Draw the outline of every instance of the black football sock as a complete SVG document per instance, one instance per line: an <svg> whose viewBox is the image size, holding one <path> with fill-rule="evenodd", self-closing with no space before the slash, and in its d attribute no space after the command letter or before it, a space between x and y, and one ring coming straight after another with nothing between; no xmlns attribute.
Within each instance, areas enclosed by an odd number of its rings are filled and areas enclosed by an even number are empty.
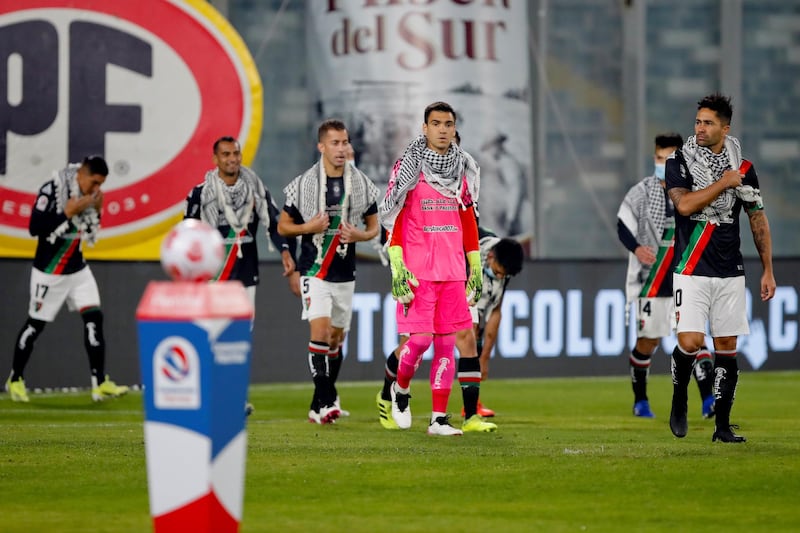
<svg viewBox="0 0 800 533"><path fill-rule="evenodd" d="M677 344L672 354L672 361L673 403L675 405L680 405L685 407L688 401L688 384L691 379L691 375L695 357L695 354L688 354L681 349Z"/></svg>
<svg viewBox="0 0 800 533"><path fill-rule="evenodd" d="M12 364L12 372L10 378L11 381L17 381L23 378L23 373L32 353L37 338L44 328L46 324L44 321L28 318L18 334L15 343Z"/></svg>
<svg viewBox="0 0 800 533"><path fill-rule="evenodd" d="M629 361L632 387L635 399L635 402L644 401L648 400L647 393L647 383L651 362L651 355L642 353L634 348L631 353Z"/></svg>
<svg viewBox="0 0 800 533"><path fill-rule="evenodd" d="M714 372L714 364L712 355L704 345L696 357L694 372L695 380L696 380L701 400L704 400L713 394Z"/></svg>
<svg viewBox="0 0 800 533"><path fill-rule="evenodd" d="M315 387L314 399L312 399L312 410L315 400L322 407L327 407L333 404L335 397L331 397L332 388L330 382L327 363L328 355L328 345L326 342L314 341L309 342L309 350L308 354L309 362L309 367Z"/></svg>
<svg viewBox="0 0 800 533"><path fill-rule="evenodd" d="M396 350L391 352L387 358L385 365L385 371L384 384L381 393L381 398L384 400L391 400L390 389L391 385L397 378L397 373L399 361L396 355Z"/></svg>
<svg viewBox="0 0 800 533"><path fill-rule="evenodd" d="M735 351L731 352L716 351L716 363L714 385L714 389L716 420L716 428L727 430L730 425L730 415L735 398L736 389L738 384L739 370Z"/></svg>
<svg viewBox="0 0 800 533"><path fill-rule="evenodd" d="M334 398L338 397L338 392L335 385L339 375L343 360L341 346L334 352L328 352L328 372Z"/></svg>
<svg viewBox="0 0 800 533"><path fill-rule="evenodd" d="M84 323L84 345L88 356L91 374L98 385L105 381L105 370L104 366L105 358L105 344L103 330L103 315L99 308L94 308L90 310L82 312L81 316Z"/></svg>
<svg viewBox="0 0 800 533"><path fill-rule="evenodd" d="M481 377L480 362L477 357L467 358L462 356L458 361L458 367L457 377L462 390L462 394L464 410L464 420L467 420L477 413L477 407L479 398Z"/></svg>

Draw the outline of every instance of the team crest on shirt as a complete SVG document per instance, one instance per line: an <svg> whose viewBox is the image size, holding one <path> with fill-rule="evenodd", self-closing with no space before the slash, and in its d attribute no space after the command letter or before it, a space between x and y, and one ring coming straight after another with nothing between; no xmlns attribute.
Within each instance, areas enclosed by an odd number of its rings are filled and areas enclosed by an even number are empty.
<svg viewBox="0 0 800 533"><path fill-rule="evenodd" d="M675 315L676 319L676 326L678 322L679 324L680 318L680 311L676 311Z"/></svg>

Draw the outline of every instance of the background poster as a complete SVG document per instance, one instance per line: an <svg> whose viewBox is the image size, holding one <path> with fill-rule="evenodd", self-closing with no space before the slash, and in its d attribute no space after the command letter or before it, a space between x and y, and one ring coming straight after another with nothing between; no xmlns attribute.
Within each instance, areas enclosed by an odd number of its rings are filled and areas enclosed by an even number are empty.
<svg viewBox="0 0 800 533"><path fill-rule="evenodd" d="M424 107L438 99L450 103L458 113L457 126L464 149L473 155L481 166L480 223L503 236L512 235L527 241L533 231L533 204L530 187L531 163L531 135L526 2L511 0L462 4L454 2L379 2L372 0L333 0L308 3L307 39L312 88L317 94L319 119L338 117L346 122L356 154L356 163L384 192L391 167L413 138L421 133Z"/></svg>

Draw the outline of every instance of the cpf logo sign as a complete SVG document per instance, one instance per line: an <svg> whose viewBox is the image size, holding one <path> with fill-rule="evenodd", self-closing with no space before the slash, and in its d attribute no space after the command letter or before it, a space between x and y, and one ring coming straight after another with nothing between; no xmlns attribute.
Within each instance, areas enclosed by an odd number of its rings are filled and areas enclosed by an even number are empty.
<svg viewBox="0 0 800 533"><path fill-rule="evenodd" d="M213 141L224 134L237 137L242 144L247 164L253 157L261 131L262 95L260 79L249 54L239 36L218 13L204 1L139 0L135 2L110 2L102 0L6 0L0 4L0 230L0 256L29 256L34 244L26 230L36 192L51 173L90 154L102 154L111 166L106 185L101 235L94 257L129 259L156 259L161 236L179 215L185 196L211 166Z"/></svg>

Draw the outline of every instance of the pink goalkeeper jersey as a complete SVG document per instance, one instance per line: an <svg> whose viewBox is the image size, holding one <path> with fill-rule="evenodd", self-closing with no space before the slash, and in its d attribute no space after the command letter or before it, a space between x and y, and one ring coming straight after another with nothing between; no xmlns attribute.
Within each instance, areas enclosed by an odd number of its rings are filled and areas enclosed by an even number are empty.
<svg viewBox="0 0 800 533"><path fill-rule="evenodd" d="M466 271L462 227L459 211L461 207L457 199L445 197L428 184L421 173L419 182L406 196L402 214L403 218L401 239L406 266L418 279L430 281L466 281Z"/></svg>

